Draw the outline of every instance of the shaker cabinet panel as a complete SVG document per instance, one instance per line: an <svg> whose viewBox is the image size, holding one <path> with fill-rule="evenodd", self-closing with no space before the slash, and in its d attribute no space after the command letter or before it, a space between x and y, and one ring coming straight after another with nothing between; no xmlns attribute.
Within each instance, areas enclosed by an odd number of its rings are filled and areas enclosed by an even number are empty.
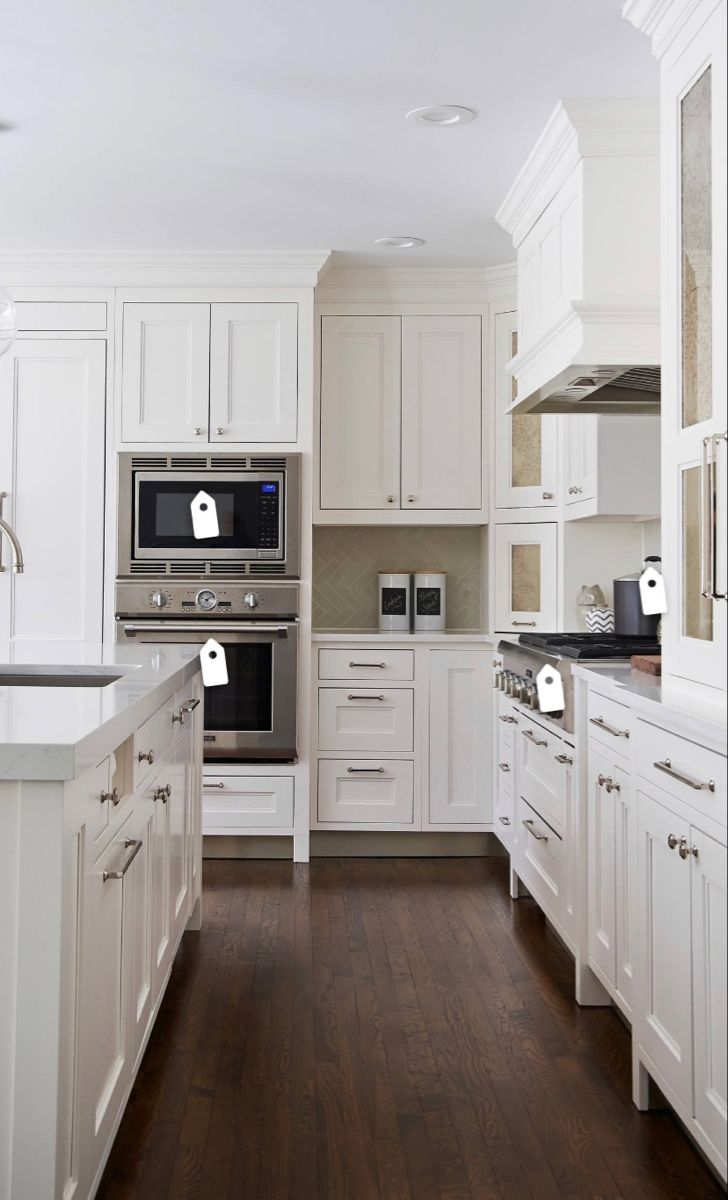
<svg viewBox="0 0 728 1200"><path fill-rule="evenodd" d="M494 526L495 550L493 561L495 573L495 612L494 627L496 631L513 633L528 630L554 631L557 627L557 526L553 524L536 524L532 525L504 524Z"/></svg>
<svg viewBox="0 0 728 1200"><path fill-rule="evenodd" d="M210 352L210 305L199 303L126 303L123 311L121 396L122 442L193 442L207 439L208 425Z"/></svg>
<svg viewBox="0 0 728 1200"><path fill-rule="evenodd" d="M492 820L489 745L485 733L489 723L489 698L491 691L491 675L488 656L480 652L436 650L430 653L429 769L429 824L472 824Z"/></svg>
<svg viewBox="0 0 728 1200"><path fill-rule="evenodd" d="M214 303L212 307L210 337L210 441L268 442L295 441L297 433L297 305L293 303Z"/></svg>
<svg viewBox="0 0 728 1200"><path fill-rule="evenodd" d="M476 316L404 316L402 323L402 507L416 509L479 509L481 505L482 475L481 394L481 318Z"/></svg>
<svg viewBox="0 0 728 1200"><path fill-rule="evenodd" d="M557 416L534 414L511 415L506 411L515 397L515 385L512 377L506 369L506 364L516 355L518 346L517 313L498 313L495 320L494 364L495 368L495 403L494 426L495 448L495 502L498 509L552 507L558 504L558 438L559 424Z"/></svg>
<svg viewBox="0 0 728 1200"><path fill-rule="evenodd" d="M321 372L321 507L325 509L383 509L400 506L400 397L401 375L401 322L399 317L323 317L322 322Z"/></svg>

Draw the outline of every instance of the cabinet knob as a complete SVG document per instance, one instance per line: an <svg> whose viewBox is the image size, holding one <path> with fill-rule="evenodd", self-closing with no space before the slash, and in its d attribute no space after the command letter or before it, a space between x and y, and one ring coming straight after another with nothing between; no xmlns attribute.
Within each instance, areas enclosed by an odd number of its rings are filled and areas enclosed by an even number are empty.
<svg viewBox="0 0 728 1200"><path fill-rule="evenodd" d="M172 789L170 783L155 789L153 797L155 801L161 799L164 804L166 804L168 799L171 794Z"/></svg>
<svg viewBox="0 0 728 1200"><path fill-rule="evenodd" d="M216 430L216 434L219 436L224 434L225 432L225 428L217 425Z"/></svg>
<svg viewBox="0 0 728 1200"><path fill-rule="evenodd" d="M669 849L673 850L679 845L680 840L677 836L673 834L669 834L667 838L667 842Z"/></svg>
<svg viewBox="0 0 728 1200"><path fill-rule="evenodd" d="M205 430L201 427L195 427L194 430L195 436L202 436L205 432Z"/></svg>
<svg viewBox="0 0 728 1200"><path fill-rule="evenodd" d="M140 763L145 760L151 765L154 761L154 750L152 749L146 752L139 751L138 755L138 760Z"/></svg>
<svg viewBox="0 0 728 1200"><path fill-rule="evenodd" d="M414 495L409 495L407 498L408 503L414 503L416 500L416 496Z"/></svg>
<svg viewBox="0 0 728 1200"><path fill-rule="evenodd" d="M388 495L387 498L387 503L392 504L395 502L395 496L393 495Z"/></svg>
<svg viewBox="0 0 728 1200"><path fill-rule="evenodd" d="M678 850L679 856L684 860L688 858L691 852L687 839L681 836Z"/></svg>
<svg viewBox="0 0 728 1200"><path fill-rule="evenodd" d="M542 494L542 500L550 500L554 498L554 493L549 491L544 491Z"/></svg>
<svg viewBox="0 0 728 1200"><path fill-rule="evenodd" d="M100 794L100 802L104 803L107 801L111 801L112 805L117 806L120 802L121 797L118 788L114 788L111 792L103 791Z"/></svg>

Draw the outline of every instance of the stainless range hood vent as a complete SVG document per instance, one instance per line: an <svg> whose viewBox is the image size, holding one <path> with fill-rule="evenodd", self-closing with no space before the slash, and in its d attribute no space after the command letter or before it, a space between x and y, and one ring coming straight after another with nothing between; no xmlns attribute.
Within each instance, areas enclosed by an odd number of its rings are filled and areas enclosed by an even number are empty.
<svg viewBox="0 0 728 1200"><path fill-rule="evenodd" d="M618 413L645 414L658 413L660 408L661 371L659 366L650 367L612 368L597 368L587 374L581 374L572 378L566 383L554 381L554 390L542 389L536 411L547 413Z"/></svg>

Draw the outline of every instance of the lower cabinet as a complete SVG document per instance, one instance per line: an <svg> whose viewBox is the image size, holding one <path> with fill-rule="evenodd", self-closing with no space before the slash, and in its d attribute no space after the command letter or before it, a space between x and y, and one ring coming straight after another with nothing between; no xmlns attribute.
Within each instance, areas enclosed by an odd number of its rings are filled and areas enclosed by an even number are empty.
<svg viewBox="0 0 728 1200"><path fill-rule="evenodd" d="M478 824L492 819L492 802L489 783L489 756L486 732L489 726L489 703L491 691L491 670L488 656L483 653L436 649L430 653L429 737L429 824Z"/></svg>
<svg viewBox="0 0 728 1200"><path fill-rule="evenodd" d="M346 762L323 758L319 763L317 821L340 823L351 822L376 824L379 828L391 824L398 826L412 824L414 820L414 763L410 760L389 761L363 760Z"/></svg>
<svg viewBox="0 0 728 1200"><path fill-rule="evenodd" d="M494 832L510 852L514 844L516 819L515 802L515 788L516 766L515 741L519 724L519 719L514 710L513 701L503 693L497 691L496 696L494 718L494 744L495 752L493 797L494 813Z"/></svg>
<svg viewBox="0 0 728 1200"><path fill-rule="evenodd" d="M636 878L636 830L631 777L626 765L605 754L598 745L590 744L588 757L587 828L587 911L589 963L624 1011L629 1015L632 999L634 895Z"/></svg>
<svg viewBox="0 0 728 1200"><path fill-rule="evenodd" d="M208 836L259 833L266 830L278 831L292 828L294 820L294 776L221 774L205 775L203 795L203 833Z"/></svg>

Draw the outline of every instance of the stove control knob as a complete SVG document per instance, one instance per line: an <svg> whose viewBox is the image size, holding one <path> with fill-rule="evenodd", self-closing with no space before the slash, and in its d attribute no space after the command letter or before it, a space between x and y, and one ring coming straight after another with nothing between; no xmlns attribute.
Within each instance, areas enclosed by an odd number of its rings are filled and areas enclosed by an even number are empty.
<svg viewBox="0 0 728 1200"><path fill-rule="evenodd" d="M157 591L152 594L150 599L153 606L160 609L166 607L168 603L168 597L163 592Z"/></svg>
<svg viewBox="0 0 728 1200"><path fill-rule="evenodd" d="M259 594L252 592L245 594L243 601L244 607L254 610L260 606L261 602L261 598Z"/></svg>

